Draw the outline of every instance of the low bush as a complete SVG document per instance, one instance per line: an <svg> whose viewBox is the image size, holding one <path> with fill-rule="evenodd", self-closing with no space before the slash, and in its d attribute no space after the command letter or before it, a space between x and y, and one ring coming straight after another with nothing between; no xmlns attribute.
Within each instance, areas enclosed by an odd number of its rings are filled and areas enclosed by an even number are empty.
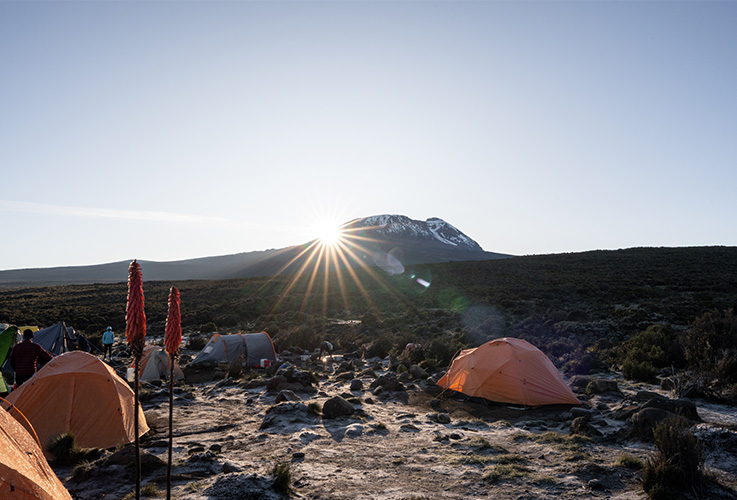
<svg viewBox="0 0 737 500"><path fill-rule="evenodd" d="M291 490L291 469L289 463L278 463L274 465L272 473L274 477L273 487L275 491L285 494L288 494Z"/></svg>
<svg viewBox="0 0 737 500"><path fill-rule="evenodd" d="M737 383L737 316L733 307L724 313L717 311L708 312L695 320L684 334L685 357L688 363L689 368L710 374L726 383Z"/></svg>
<svg viewBox="0 0 737 500"><path fill-rule="evenodd" d="M643 471L642 484L645 491L652 500L662 500L680 498L685 491L690 491L700 486L703 480L704 450L698 439L690 430L688 420L683 417L678 416L668 418L659 423L654 430L654 438L656 449L655 454L645 462Z"/></svg>
<svg viewBox="0 0 737 500"><path fill-rule="evenodd" d="M670 325L652 325L645 330L635 335L624 343L619 354L619 361L622 367L623 375L628 379L645 382L652 382L662 368L673 367L680 368L685 366L685 359L681 342L677 334Z"/></svg>
<svg viewBox="0 0 737 500"><path fill-rule="evenodd" d="M76 444L74 435L70 432L65 432L54 437L49 445L48 450L54 457L56 461L62 464L69 464L74 462L79 450Z"/></svg>

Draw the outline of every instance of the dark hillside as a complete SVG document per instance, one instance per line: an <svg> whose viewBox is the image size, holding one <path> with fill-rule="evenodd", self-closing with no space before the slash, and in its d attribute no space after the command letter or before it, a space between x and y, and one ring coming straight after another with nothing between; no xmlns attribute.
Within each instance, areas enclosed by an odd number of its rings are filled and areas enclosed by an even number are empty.
<svg viewBox="0 0 737 500"><path fill-rule="evenodd" d="M301 275L216 281L147 282L145 264L143 272L149 335L163 334L169 286L176 285L181 291L183 327L190 332L267 330L282 347L314 348L325 338L346 349L363 345L382 355L411 341L426 343L438 360L446 361L457 348L478 345L488 339L511 335L526 338L548 353L559 364L574 372L595 363L589 353L612 346L655 324L665 324L680 332L697 318L710 311L725 311L737 304L737 247L703 247L695 248L648 248L522 257L476 262L459 262L411 266L401 275L390 276L375 268L329 273L306 271ZM126 283L0 289L0 322L46 326L62 320L94 337L108 324L121 334L124 330Z"/></svg>

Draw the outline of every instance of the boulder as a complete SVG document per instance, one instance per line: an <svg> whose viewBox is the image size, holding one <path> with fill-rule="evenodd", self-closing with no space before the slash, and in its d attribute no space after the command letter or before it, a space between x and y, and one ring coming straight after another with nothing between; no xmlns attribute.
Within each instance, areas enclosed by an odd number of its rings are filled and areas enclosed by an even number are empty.
<svg viewBox="0 0 737 500"><path fill-rule="evenodd" d="M616 420L624 421L630 419L636 412L640 410L640 406L634 404L630 404L621 407L614 412L613 417Z"/></svg>
<svg viewBox="0 0 737 500"><path fill-rule="evenodd" d="M650 391L639 391L631 398L637 402L646 402L654 398L663 398L660 394Z"/></svg>
<svg viewBox="0 0 737 500"><path fill-rule="evenodd" d="M377 378L375 381L373 381L370 387L373 389L380 387L384 390L393 392L405 390L405 387L397 377L395 374L390 372Z"/></svg>
<svg viewBox="0 0 737 500"><path fill-rule="evenodd" d="M292 368L290 368L282 372L282 376L285 378L288 383L298 383L305 387L311 387L313 383L312 375L308 372L303 371Z"/></svg>
<svg viewBox="0 0 737 500"><path fill-rule="evenodd" d="M288 390L281 390L277 395L274 402L278 403L290 401L293 402L301 400L294 391Z"/></svg>
<svg viewBox="0 0 737 500"><path fill-rule="evenodd" d="M266 381L266 388L267 392L277 392L280 386L286 382L286 380L282 375L278 375L273 377Z"/></svg>
<svg viewBox="0 0 737 500"><path fill-rule="evenodd" d="M353 415L355 412L353 405L343 398L339 396L328 399L324 404L322 410L323 418L329 419Z"/></svg>
<svg viewBox="0 0 737 500"><path fill-rule="evenodd" d="M343 372L349 372L354 370L354 367L352 363L348 361L345 361L341 362L336 372L340 373Z"/></svg>
<svg viewBox="0 0 737 500"><path fill-rule="evenodd" d="M574 391L578 391L581 392L585 390L589 383L593 380L591 376L578 375L574 375L568 382L569 387Z"/></svg>
<svg viewBox="0 0 737 500"><path fill-rule="evenodd" d="M570 428L570 433L592 437L598 437L603 436L601 432L590 424L590 416L581 416L573 419Z"/></svg>
<svg viewBox="0 0 737 500"><path fill-rule="evenodd" d="M632 430L634 434L644 439L649 440L653 439L653 431L657 424L669 417L674 415L673 414L665 410L657 408L644 408L632 415L629 421L632 426Z"/></svg>
<svg viewBox="0 0 737 500"><path fill-rule="evenodd" d="M412 377L418 379L424 379L428 377L429 375L426 370L421 367L418 365L411 365L409 369L409 372Z"/></svg>
<svg viewBox="0 0 737 500"><path fill-rule="evenodd" d="M612 380L604 379L593 379L587 384L586 389L586 393L591 394L599 394L611 392L621 393L616 381Z"/></svg>
<svg viewBox="0 0 737 500"><path fill-rule="evenodd" d="M658 408L687 418L694 421L701 421L695 404L689 400L681 399L670 399L660 396L658 396L647 401L641 408Z"/></svg>

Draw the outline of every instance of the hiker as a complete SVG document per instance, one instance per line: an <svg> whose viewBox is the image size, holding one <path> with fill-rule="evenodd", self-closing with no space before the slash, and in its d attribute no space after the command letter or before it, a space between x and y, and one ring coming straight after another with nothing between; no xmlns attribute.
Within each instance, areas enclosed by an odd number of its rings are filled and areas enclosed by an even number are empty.
<svg viewBox="0 0 737 500"><path fill-rule="evenodd" d="M51 361L53 355L32 340L34 336L32 330L26 329L23 333L23 341L15 346L12 351L10 357L10 364L15 373L16 388L20 386L34 375L37 370L37 361L40 359L45 362Z"/></svg>
<svg viewBox="0 0 737 500"><path fill-rule="evenodd" d="M331 361L332 361L333 344L328 341L323 341L320 345L319 352L320 350L320 358L325 357L326 360L329 355Z"/></svg>
<svg viewBox="0 0 737 500"><path fill-rule="evenodd" d="M103 359L104 361L109 354L109 358L112 362L112 347L114 343L115 338L114 333L111 326L108 326L102 336L103 350Z"/></svg>

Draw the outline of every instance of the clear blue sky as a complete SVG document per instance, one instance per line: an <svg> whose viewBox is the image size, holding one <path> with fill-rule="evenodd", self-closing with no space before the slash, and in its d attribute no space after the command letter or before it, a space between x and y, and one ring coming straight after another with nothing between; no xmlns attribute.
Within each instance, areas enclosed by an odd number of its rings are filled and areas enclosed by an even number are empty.
<svg viewBox="0 0 737 500"><path fill-rule="evenodd" d="M93 264L136 258L162 261L284 247L314 239L317 225L387 212L419 219L442 217L490 251L524 255L649 246L737 245L737 1L578 2L416 1L392 2L123 1L53 2L0 1L0 229L5 238L0 251L0 269Z"/></svg>

